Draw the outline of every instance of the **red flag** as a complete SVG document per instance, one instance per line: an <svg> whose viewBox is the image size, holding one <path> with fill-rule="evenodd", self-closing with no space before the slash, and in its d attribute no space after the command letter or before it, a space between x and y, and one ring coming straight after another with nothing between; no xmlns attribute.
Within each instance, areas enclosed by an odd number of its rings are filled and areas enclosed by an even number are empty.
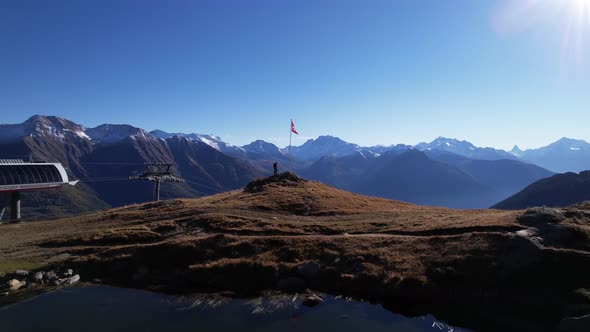
<svg viewBox="0 0 590 332"><path fill-rule="evenodd" d="M294 124L292 119L291 122L291 132L292 132L298 135L297 129L296 131Z"/></svg>

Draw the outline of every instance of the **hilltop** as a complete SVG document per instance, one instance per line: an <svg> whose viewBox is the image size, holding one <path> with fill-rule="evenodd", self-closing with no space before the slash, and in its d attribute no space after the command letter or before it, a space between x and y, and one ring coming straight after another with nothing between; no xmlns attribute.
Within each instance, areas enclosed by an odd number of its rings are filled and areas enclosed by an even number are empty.
<svg viewBox="0 0 590 332"><path fill-rule="evenodd" d="M501 328L537 328L541 331L555 327L561 318L589 313L590 264L590 205L580 205L561 210L541 209L531 211L461 210L419 206L402 202L359 195L336 189L321 183L302 179L290 173L252 181L242 189L197 199L180 199L134 205L62 220L0 226L0 270L25 264L41 268L62 264L75 267L84 280L99 279L108 284L180 293L209 290L246 295L272 290L301 292L307 288L377 301L398 312L415 315L430 312L451 323L490 330ZM66 262L54 263L55 257L66 257Z"/></svg>
<svg viewBox="0 0 590 332"><path fill-rule="evenodd" d="M491 208L504 209L522 209L534 206L542 206L561 207L571 205L580 202L590 200L590 171L583 171L578 174L571 172L562 174L558 174L536 181L514 195L496 204Z"/></svg>

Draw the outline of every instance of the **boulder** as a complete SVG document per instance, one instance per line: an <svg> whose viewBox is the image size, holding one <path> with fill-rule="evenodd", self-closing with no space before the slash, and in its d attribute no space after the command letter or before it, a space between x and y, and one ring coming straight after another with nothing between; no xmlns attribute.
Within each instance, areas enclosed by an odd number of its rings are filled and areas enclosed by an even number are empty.
<svg viewBox="0 0 590 332"><path fill-rule="evenodd" d="M29 271L25 270L16 270L15 273L16 275L21 276L27 276L29 275Z"/></svg>
<svg viewBox="0 0 590 332"><path fill-rule="evenodd" d="M512 234L505 243L503 241L503 250L501 254L497 256L497 263L500 268L499 275L502 278L507 278L522 270L527 268L537 263L540 257L543 247L533 236L532 238L519 236Z"/></svg>
<svg viewBox="0 0 590 332"><path fill-rule="evenodd" d="M302 304L308 307L313 307L323 302L323 299L317 295L316 294L312 294L308 296L303 300Z"/></svg>
<svg viewBox="0 0 590 332"><path fill-rule="evenodd" d="M8 283L9 289L13 291L18 289L26 285L26 281L20 281L16 279L11 279Z"/></svg>
<svg viewBox="0 0 590 332"><path fill-rule="evenodd" d="M72 276L73 274L73 270L71 269L66 269L68 270L64 271L63 276Z"/></svg>
<svg viewBox="0 0 590 332"><path fill-rule="evenodd" d="M565 218L563 214L560 210L552 208L544 207L535 207L527 210L521 215L518 217L518 221L523 224L537 227L541 224L549 223L554 224L561 222Z"/></svg>
<svg viewBox="0 0 590 332"><path fill-rule="evenodd" d="M54 271L50 271L45 274L45 278L50 280L54 280L58 278L58 276Z"/></svg>
<svg viewBox="0 0 590 332"><path fill-rule="evenodd" d="M300 278L296 277L287 277L289 278L284 278L279 280L277 284L277 288L282 291L294 292L298 292L303 291L306 287L305 281Z"/></svg>
<svg viewBox="0 0 590 332"><path fill-rule="evenodd" d="M36 272L34 275L34 280L38 282L42 281L44 276L44 273L42 272Z"/></svg>
<svg viewBox="0 0 590 332"><path fill-rule="evenodd" d="M76 274L77 275L75 275L71 277L66 279L65 283L69 284L73 284L79 282L80 280L80 276Z"/></svg>

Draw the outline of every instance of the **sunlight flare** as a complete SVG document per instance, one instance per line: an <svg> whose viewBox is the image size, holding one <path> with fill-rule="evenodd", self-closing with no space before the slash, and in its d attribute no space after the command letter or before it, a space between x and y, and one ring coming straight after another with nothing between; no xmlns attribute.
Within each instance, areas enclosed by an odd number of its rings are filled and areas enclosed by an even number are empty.
<svg viewBox="0 0 590 332"><path fill-rule="evenodd" d="M579 65L584 63L585 54L590 43L590 0L507 0L493 18L493 22L497 30L502 33L526 30L543 26L558 29L557 33L561 33L561 43L560 47L562 56L569 61L573 61Z"/></svg>

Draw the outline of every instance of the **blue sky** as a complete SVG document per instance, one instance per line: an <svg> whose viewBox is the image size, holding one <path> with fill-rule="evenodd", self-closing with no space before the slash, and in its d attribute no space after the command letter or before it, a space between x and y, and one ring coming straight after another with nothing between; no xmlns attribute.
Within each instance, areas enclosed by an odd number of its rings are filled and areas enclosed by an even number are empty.
<svg viewBox="0 0 590 332"><path fill-rule="evenodd" d="M222 1L32 1L0 1L0 123L20 123L33 114L58 115L90 127L105 123L128 123L148 130L159 129L174 132L213 133L234 144L245 144L260 138L282 146L288 145L289 118L293 118L301 137L294 137L294 145L302 144L307 138L330 134L361 145L416 143L443 136L469 140L477 145L510 149L514 143L524 148L543 146L564 136L590 140L590 65L586 59L590 32L579 36L576 58L564 49L564 32L572 15L544 9L515 9L510 1L436 0L340 1ZM515 24L535 16L529 25Z"/></svg>

